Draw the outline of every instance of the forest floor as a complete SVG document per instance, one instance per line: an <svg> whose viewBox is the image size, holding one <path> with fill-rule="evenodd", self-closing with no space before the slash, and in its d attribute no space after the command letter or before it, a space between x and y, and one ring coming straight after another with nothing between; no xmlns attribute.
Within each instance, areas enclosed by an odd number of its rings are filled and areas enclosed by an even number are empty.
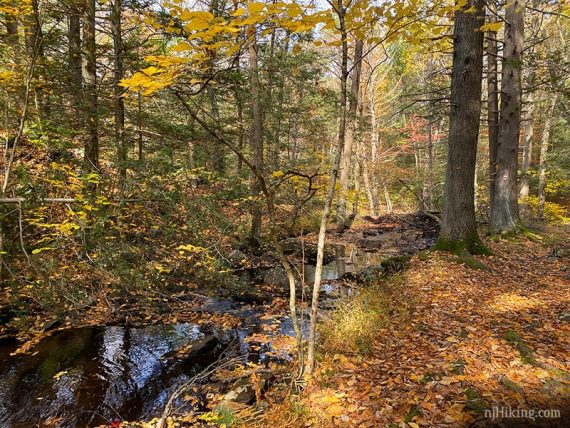
<svg viewBox="0 0 570 428"><path fill-rule="evenodd" d="M570 247L567 228L552 233L507 240L485 240L495 255L476 257L487 268L474 270L446 253L424 252L413 258L409 268L402 276L387 322L374 333L372 345L367 353L332 352L323 348L316 375L299 398L276 405L266 415L263 426L359 426L367 427L474 426L567 426L570 416ZM485 417L485 410L509 411L505 408L541 410L555 409L562 412L559 418L504 418L500 421Z"/></svg>
<svg viewBox="0 0 570 428"><path fill-rule="evenodd" d="M248 418L244 426L384 427L541 426L567 426L570 407L570 230L566 228L550 229L509 239L484 239L495 255L475 257L477 264L450 254L428 250L418 251L433 243L433 224L423 217L408 215L365 220L343 234L330 233L330 241L372 250L389 247L396 253L405 249L416 252L403 272L379 279L377 283L358 283L362 278L355 278L356 297L340 299L338 303L346 312L342 322L352 323L356 331L369 329L370 344L349 346L355 339L342 331L340 323L331 325L341 334L330 334L331 324L323 317L317 372L300 395L290 395L289 378L277 379L265 394L263 414ZM19 352L30 352L41 339L56 330L105 322L133 324L192 322L215 324L232 330L244 320L229 313L207 311L208 297L187 290L178 294L153 296L152 305L163 304L163 315L141 308L138 297L133 304L120 304L104 299L88 309L80 319L46 324L47 332L39 328L20 348ZM560 418L514 419L498 421L485 417L485 411L505 412L509 409L561 410ZM273 295L273 302L256 305L265 318L281 318L287 314L287 296L269 288L265 292ZM373 310L357 313L359 295L364 296ZM255 334L254 341L269 341L277 348L276 335ZM381 312L381 323L367 323L363 317ZM194 426L194 416L180 419L181 426ZM291 337L281 345L291 350ZM141 422L133 426L150 426Z"/></svg>

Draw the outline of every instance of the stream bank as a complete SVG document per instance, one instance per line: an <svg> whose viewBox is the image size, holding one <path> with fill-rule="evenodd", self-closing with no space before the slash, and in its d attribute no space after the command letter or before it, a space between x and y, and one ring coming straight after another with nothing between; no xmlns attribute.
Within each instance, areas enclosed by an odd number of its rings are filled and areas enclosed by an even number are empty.
<svg viewBox="0 0 570 428"><path fill-rule="evenodd" d="M97 325L48 331L47 336L21 354L12 355L18 348L17 344L9 343L0 346L0 358L7 363L0 372L0 425L5 427L52 426L94 426L124 420L147 420L160 415L168 399L176 389L218 360L231 346L244 368L248 362L271 371L289 359L294 346L292 326L287 314L286 291L283 287L283 273L277 265L247 273L247 281L266 294L265 304L237 302L192 294L175 296L171 303L172 314L162 324L134 323L127 321L118 325ZM358 283L365 283L367 278L388 273L401 267L401 262L415 252L428 248L436 241L437 227L433 219L420 214L367 220L362 228L331 237L334 242L324 272L322 308L330 308L336 299L352 293ZM227 394L228 383L204 379L210 393L190 395L176 403L179 408L198 409L207 406L208 394ZM310 259L295 258L300 249L290 244L287 252L296 262L299 284L310 286L314 269ZM251 401L251 391L245 401Z"/></svg>

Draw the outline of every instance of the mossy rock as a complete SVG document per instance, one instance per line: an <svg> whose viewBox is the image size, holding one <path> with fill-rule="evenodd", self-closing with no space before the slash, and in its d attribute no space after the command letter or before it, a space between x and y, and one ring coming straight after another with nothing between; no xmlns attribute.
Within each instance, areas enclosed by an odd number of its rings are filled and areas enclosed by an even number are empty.
<svg viewBox="0 0 570 428"><path fill-rule="evenodd" d="M466 397L465 408L468 411L478 414L483 414L488 408L487 404L476 390L470 387L465 392Z"/></svg>

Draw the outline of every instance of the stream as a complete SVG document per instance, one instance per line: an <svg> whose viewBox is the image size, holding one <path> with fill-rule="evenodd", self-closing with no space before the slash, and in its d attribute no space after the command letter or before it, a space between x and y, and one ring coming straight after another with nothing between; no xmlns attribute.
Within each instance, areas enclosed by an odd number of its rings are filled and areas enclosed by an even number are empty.
<svg viewBox="0 0 570 428"><path fill-rule="evenodd" d="M244 320L239 327L228 330L189 323L135 327L116 325L77 328L57 331L43 339L26 354L11 355L17 348L17 343L0 343L0 428L57 427L87 427L112 424L122 420L147 420L159 416L172 392L214 362L230 343L239 348L239 353L247 360L263 365L271 361L289 359L288 355L275 356L270 343L254 347L250 339L257 333L267 333L263 326L276 320L265 320L263 307L209 298L199 311L234 315ZM364 235L370 244L383 243L385 251L373 251L361 245L337 246L335 258L324 266L322 290L330 302L353 291L337 279L378 267L389 256L414 252L432 245L435 239L426 239L410 250L387 248L384 230L378 226L378 232ZM259 281L287 287L286 277L280 266L258 272ZM276 336L293 336L291 321L285 314L279 321L279 327L270 333L271 340L276 340ZM314 265L300 264L295 269L308 285L314 277Z"/></svg>

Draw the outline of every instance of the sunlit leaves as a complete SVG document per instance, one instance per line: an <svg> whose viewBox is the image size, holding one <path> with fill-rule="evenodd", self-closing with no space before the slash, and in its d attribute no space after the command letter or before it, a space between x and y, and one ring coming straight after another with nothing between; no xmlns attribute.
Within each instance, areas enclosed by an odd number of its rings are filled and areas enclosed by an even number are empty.
<svg viewBox="0 0 570 428"><path fill-rule="evenodd" d="M505 24L501 21L497 21L497 22L488 23L480 27L480 30L485 32L488 31L496 32L500 30L503 26Z"/></svg>
<svg viewBox="0 0 570 428"><path fill-rule="evenodd" d="M264 37L277 29L283 29L292 34L313 34L317 43L340 47L341 41L339 16L332 8L322 9L296 1L267 3L259 1L239 3L232 13L215 15L207 11L190 9L178 2L165 3L172 18L165 24L159 24L155 18L151 25L175 36L178 40L170 46L169 56L173 58L186 59L186 63L176 62L156 64L156 68L149 67L124 80L121 85L144 95L150 95L174 84L182 76L191 80L188 76L204 74L213 67L215 61L221 62L238 54L247 43L248 38L254 31ZM377 5L365 0L355 0L345 7L344 24L346 33L365 41L372 46L402 38L413 44L419 44L434 39L440 39L447 27L435 25L440 17L452 10L452 5L447 2L435 5L417 0L394 0ZM295 43L292 51L298 55L303 49L303 44Z"/></svg>

